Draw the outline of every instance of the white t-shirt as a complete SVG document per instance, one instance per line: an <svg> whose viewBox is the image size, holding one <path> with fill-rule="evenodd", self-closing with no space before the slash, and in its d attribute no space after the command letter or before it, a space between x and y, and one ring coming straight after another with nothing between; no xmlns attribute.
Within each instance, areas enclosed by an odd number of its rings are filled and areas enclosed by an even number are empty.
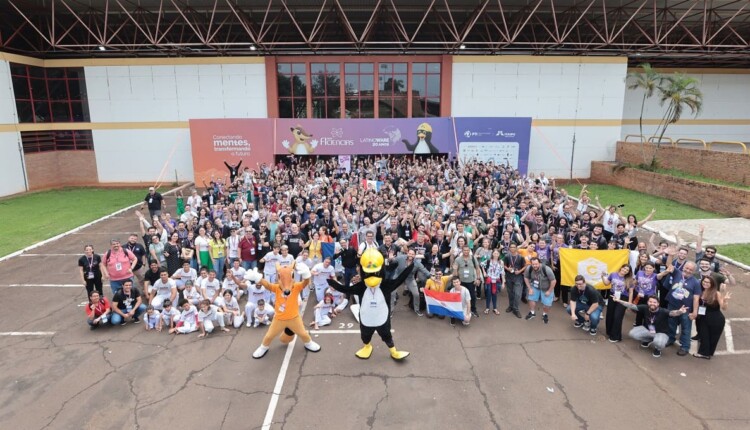
<svg viewBox="0 0 750 430"><path fill-rule="evenodd" d="M197 280L198 275L195 269L191 268L190 267L186 273L182 268L178 270L172 275L173 278L177 278L182 280L183 281L191 281L195 282L196 278Z"/></svg>
<svg viewBox="0 0 750 430"><path fill-rule="evenodd" d="M209 250L209 240L200 236L197 236L194 241L195 247L196 248L198 252L208 252Z"/></svg>
<svg viewBox="0 0 750 430"><path fill-rule="evenodd" d="M222 296L222 304L227 310L232 311L239 311L240 309L239 305L236 298L235 297L231 297L230 301L228 303Z"/></svg>
<svg viewBox="0 0 750 430"><path fill-rule="evenodd" d="M253 312L255 320L256 319L263 320L264 318L265 317L271 314L270 312L270 308L268 305L264 305L264 306L263 310L260 310L260 309L256 307Z"/></svg>
<svg viewBox="0 0 750 430"><path fill-rule="evenodd" d="M218 308L216 305L210 304L208 310L204 312L203 310L198 311L197 316L198 314L198 322L202 322L207 319L213 321L218 320Z"/></svg>
<svg viewBox="0 0 750 430"><path fill-rule="evenodd" d="M276 268L276 263L279 262L281 255L279 254L275 254L272 252L268 252L263 258L265 261L264 272L265 274L274 275L277 273Z"/></svg>
<svg viewBox="0 0 750 430"><path fill-rule="evenodd" d="M227 245L228 249L227 254L229 258L239 258L239 245L240 237L236 235L230 236L227 240Z"/></svg>
<svg viewBox="0 0 750 430"><path fill-rule="evenodd" d="M335 273L335 267L332 265L330 265L326 268L323 263L318 263L313 267L312 271L318 274L313 273L312 281L314 285L319 286L327 286L327 279L330 279Z"/></svg>
<svg viewBox="0 0 750 430"><path fill-rule="evenodd" d="M183 309L181 313L180 320L187 323L195 323L195 319L197 315L197 308L193 305L191 305L187 311Z"/></svg>
<svg viewBox="0 0 750 430"><path fill-rule="evenodd" d="M252 303L257 306L257 302L262 299L268 304L270 300L270 293L265 287L261 286L259 290L256 286L248 286L247 293L248 300L248 304Z"/></svg>
<svg viewBox="0 0 750 430"><path fill-rule="evenodd" d="M207 279L203 282L202 289L204 290L206 297L212 297L220 290L221 286L219 279L214 278L213 282Z"/></svg>
<svg viewBox="0 0 750 430"><path fill-rule="evenodd" d="M618 213L612 214L607 210L603 216L603 222L604 230L611 233L616 233L616 227L620 220Z"/></svg>
<svg viewBox="0 0 750 430"><path fill-rule="evenodd" d="M202 299L203 297L200 292L195 285L191 288L184 288L183 292L185 299L189 301Z"/></svg>
<svg viewBox="0 0 750 430"><path fill-rule="evenodd" d="M202 198L198 195L191 195L187 200L187 205L197 212L197 210L201 207L202 203Z"/></svg>
<svg viewBox="0 0 750 430"><path fill-rule="evenodd" d="M280 254L278 260L278 264L282 267L286 267L291 266L294 262L294 257L290 254L286 254L288 255L284 256Z"/></svg>
<svg viewBox="0 0 750 430"><path fill-rule="evenodd" d="M156 295L159 296L168 298L171 296L172 288L176 288L176 282L172 279L168 279L167 283L163 283L161 279L158 279L153 285L150 289L152 291L156 291Z"/></svg>

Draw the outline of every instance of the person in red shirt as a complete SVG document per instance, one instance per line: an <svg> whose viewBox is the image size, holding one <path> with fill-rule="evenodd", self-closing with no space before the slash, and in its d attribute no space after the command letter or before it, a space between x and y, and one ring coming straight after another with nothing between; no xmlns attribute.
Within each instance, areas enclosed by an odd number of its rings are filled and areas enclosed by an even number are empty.
<svg viewBox="0 0 750 430"><path fill-rule="evenodd" d="M85 309L87 316L87 322L92 330L108 323L111 312L110 304L106 297L100 295L98 291L93 291L89 297L89 302Z"/></svg>
<svg viewBox="0 0 750 430"><path fill-rule="evenodd" d="M259 244L251 229L248 228L239 243L240 258L244 269L249 271L250 270L257 267L258 254L260 251Z"/></svg>

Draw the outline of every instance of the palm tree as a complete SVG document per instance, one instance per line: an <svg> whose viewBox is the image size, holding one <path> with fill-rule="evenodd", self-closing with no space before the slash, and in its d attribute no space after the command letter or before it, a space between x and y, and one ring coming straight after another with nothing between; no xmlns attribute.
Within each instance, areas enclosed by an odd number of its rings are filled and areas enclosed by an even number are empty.
<svg viewBox="0 0 750 430"><path fill-rule="evenodd" d="M652 97L655 91L660 85L664 79L664 77L651 67L650 63L644 63L639 66L643 72L641 73L630 73L628 77L632 78L633 82L628 87L628 89L639 89L643 90L643 95L639 121L639 127L643 153L643 161L646 162L646 157L645 144L643 130L643 115L645 107L645 103L648 98Z"/></svg>
<svg viewBox="0 0 750 430"><path fill-rule="evenodd" d="M702 108L703 96L701 91L698 87L699 82L696 78L680 73L675 73L662 79L662 84L658 86L660 106L668 103L667 109L661 121L657 130L661 129L657 143L657 152L663 137L669 125L675 123L680 119L686 108L690 109L691 113L695 117L701 112ZM656 167L656 151L651 161L651 168Z"/></svg>

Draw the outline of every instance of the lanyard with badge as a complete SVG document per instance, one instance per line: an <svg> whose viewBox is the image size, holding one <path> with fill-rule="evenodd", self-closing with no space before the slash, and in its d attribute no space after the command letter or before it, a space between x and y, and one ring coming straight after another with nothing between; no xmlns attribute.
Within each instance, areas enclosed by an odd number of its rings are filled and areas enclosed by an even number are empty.
<svg viewBox="0 0 750 430"><path fill-rule="evenodd" d="M376 298L376 288L368 288L372 296L369 302L371 308L376 308L378 305Z"/></svg>
<svg viewBox="0 0 750 430"><path fill-rule="evenodd" d="M90 258L86 257L88 262L88 266L87 279L91 280L94 279L94 273L93 269L94 265L94 258L93 254Z"/></svg>

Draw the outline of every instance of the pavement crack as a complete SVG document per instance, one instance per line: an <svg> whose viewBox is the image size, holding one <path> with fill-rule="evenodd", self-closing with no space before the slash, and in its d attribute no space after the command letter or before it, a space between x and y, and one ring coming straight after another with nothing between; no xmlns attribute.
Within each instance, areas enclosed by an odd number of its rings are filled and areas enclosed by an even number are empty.
<svg viewBox="0 0 750 430"><path fill-rule="evenodd" d="M223 429L225 424L228 413L231 407L232 401L231 403L231 399L228 403L227 408L222 419L221 426L220 424L220 429Z"/></svg>
<svg viewBox="0 0 750 430"><path fill-rule="evenodd" d="M244 391L236 388L218 387L205 384L197 383L193 383L193 385L216 390L225 391L247 395L262 394L271 395L272 393L268 391L263 390L251 391Z"/></svg>
<svg viewBox="0 0 750 430"><path fill-rule="evenodd" d="M481 386L480 379L477 374L474 366L464 346L463 341L461 335L461 331L458 331L458 335L457 338L461 346L466 359L470 367L471 372L474 377L474 382L477 389L482 396L484 405L489 415L491 422L495 429L500 429L500 426L490 405L487 395Z"/></svg>
<svg viewBox="0 0 750 430"><path fill-rule="evenodd" d="M300 383L302 379L302 370L310 353L305 353L300 364L296 382L294 387L290 394L286 396L287 399L292 398L294 401L287 410L282 419L281 423L281 429L283 430L286 423L287 419L292 413L294 409L299 401L299 397L297 396L297 392L299 388ZM274 424L273 419L271 424ZM279 395L282 393L278 393Z"/></svg>
<svg viewBox="0 0 750 430"><path fill-rule="evenodd" d="M367 424L370 430L373 430L375 422L379 408L382 402L388 399L389 395L388 388L388 377L384 376L381 378L384 384L384 394L382 398L376 403L375 407L371 416L367 418Z"/></svg>
<svg viewBox="0 0 750 430"><path fill-rule="evenodd" d="M525 344L520 344L521 347L529 360L535 364L540 371L548 375L553 381L555 386L563 395L565 400L563 406L569 410L575 419L581 423L581 427L585 430L589 428L587 421L575 411L565 390L565 388L552 373L545 369L538 361L534 359L526 348Z"/></svg>

